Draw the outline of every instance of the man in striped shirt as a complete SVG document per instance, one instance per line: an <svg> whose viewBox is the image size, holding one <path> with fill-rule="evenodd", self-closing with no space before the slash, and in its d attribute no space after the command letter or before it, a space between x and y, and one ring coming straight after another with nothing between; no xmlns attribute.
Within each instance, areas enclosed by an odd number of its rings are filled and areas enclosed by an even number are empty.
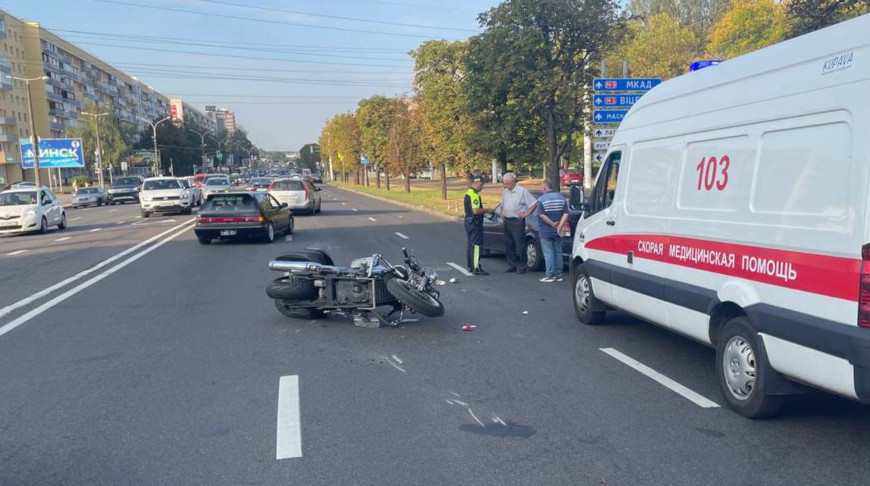
<svg viewBox="0 0 870 486"><path fill-rule="evenodd" d="M542 184L543 195L538 199L536 214L539 219L539 234L546 267L546 275L538 280L547 283L563 281L563 254L561 233L564 225L568 224L567 203L564 196L558 192L554 192L552 183L548 180L544 180Z"/></svg>

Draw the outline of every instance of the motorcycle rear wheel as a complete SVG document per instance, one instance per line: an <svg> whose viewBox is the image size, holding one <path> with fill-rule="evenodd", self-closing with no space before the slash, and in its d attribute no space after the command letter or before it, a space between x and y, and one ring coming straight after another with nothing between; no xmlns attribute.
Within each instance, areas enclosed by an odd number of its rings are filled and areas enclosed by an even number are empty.
<svg viewBox="0 0 870 486"><path fill-rule="evenodd" d="M283 315L290 318L299 319L316 319L324 317L324 313L317 308L307 307L298 307L293 305L294 303L276 299L274 302L276 309Z"/></svg>
<svg viewBox="0 0 870 486"><path fill-rule="evenodd" d="M316 299L318 294L312 279L292 277L283 277L274 280L267 285L266 290L267 296L273 299L286 300L297 300L308 301Z"/></svg>
<svg viewBox="0 0 870 486"><path fill-rule="evenodd" d="M414 311L427 317L440 317L444 315L445 310L442 304L433 296L419 290L407 281L399 278L394 278L387 281L387 290L403 304Z"/></svg>

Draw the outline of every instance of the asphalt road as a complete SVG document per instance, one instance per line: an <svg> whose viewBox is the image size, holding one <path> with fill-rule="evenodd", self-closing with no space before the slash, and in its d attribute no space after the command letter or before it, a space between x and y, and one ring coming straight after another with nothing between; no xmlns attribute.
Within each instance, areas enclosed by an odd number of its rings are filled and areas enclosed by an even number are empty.
<svg viewBox="0 0 870 486"><path fill-rule="evenodd" d="M532 484L865 484L870 468L867 460L870 408L822 393L794 398L780 418L750 422L723 407L703 408L602 351L613 348L719 405L723 403L714 381L713 350L616 313L601 327L584 327L576 322L570 302L570 284L539 284L539 274L503 275L506 264L498 257L485 260L490 277L466 277L447 263L464 264L464 234L459 223L332 188L325 188L322 215L298 217L292 242L198 244L184 216L170 222L132 226L138 211L132 206L70 211L71 229L46 235L0 238L0 275L5 276L0 310L169 230L165 235L0 317L0 484L325 484ZM363 329L340 317L314 321L291 320L280 316L264 293L264 286L279 274L267 270L266 262L287 249L311 247L326 249L338 263L377 252L397 262L403 245L414 249L424 264L459 282L441 287L446 316L387 329ZM301 457L276 459L276 444L301 429ZM297 376L299 427L293 428L292 394L279 394L279 381L286 376ZM471 333L460 330L466 322L477 326Z"/></svg>

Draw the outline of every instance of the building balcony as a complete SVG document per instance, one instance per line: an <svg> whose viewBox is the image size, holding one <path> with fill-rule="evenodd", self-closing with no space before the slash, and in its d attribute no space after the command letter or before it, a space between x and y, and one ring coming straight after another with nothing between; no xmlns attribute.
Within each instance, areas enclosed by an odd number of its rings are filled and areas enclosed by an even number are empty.
<svg viewBox="0 0 870 486"><path fill-rule="evenodd" d="M61 131L61 132L66 130L66 126L62 123L58 122L50 122L50 129L53 131Z"/></svg>
<svg viewBox="0 0 870 486"><path fill-rule="evenodd" d="M46 97L51 100L56 101L62 102L66 100L59 94L55 92L46 90Z"/></svg>
<svg viewBox="0 0 870 486"><path fill-rule="evenodd" d="M62 71L60 67L52 65L51 63L44 61L43 60L43 64L44 68L52 72L53 73L60 74Z"/></svg>
<svg viewBox="0 0 870 486"><path fill-rule="evenodd" d="M1 133L0 134L0 142L11 143L15 143L19 141L19 137L16 135Z"/></svg>
<svg viewBox="0 0 870 486"><path fill-rule="evenodd" d="M13 116L9 116L5 117L0 117L0 125L7 125L16 126L17 124L17 119Z"/></svg>
<svg viewBox="0 0 870 486"><path fill-rule="evenodd" d="M74 113L68 112L64 110L54 109L49 109L50 116L54 116L67 119L74 119L78 116Z"/></svg>

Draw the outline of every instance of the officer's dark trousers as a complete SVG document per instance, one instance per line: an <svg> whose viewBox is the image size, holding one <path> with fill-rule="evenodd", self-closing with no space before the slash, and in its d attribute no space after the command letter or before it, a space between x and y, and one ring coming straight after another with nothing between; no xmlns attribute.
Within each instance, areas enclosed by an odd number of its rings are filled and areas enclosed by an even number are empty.
<svg viewBox="0 0 870 486"><path fill-rule="evenodd" d="M518 218L509 219L505 218L504 223L505 251L508 263L510 268L525 268L527 258L525 240L525 231L526 225L524 219Z"/></svg>
<svg viewBox="0 0 870 486"><path fill-rule="evenodd" d="M480 267L480 256L481 250L480 246L483 242L483 223L477 224L466 222L465 224L465 228L467 235L467 267L470 271Z"/></svg>

